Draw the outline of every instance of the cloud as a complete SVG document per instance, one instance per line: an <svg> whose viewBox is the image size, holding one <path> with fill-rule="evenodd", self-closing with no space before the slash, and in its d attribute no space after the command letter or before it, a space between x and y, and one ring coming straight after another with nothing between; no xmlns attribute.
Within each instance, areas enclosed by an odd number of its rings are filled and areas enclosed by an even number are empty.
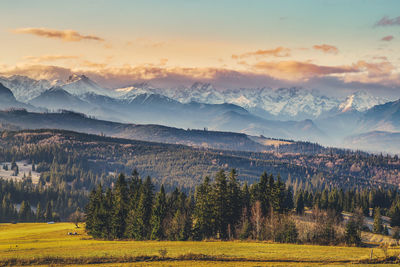
<svg viewBox="0 0 400 267"><path fill-rule="evenodd" d="M28 60L33 63L49 62L61 60L77 59L80 57L78 56L57 55L44 55L42 56L27 56L23 58L26 60Z"/></svg>
<svg viewBox="0 0 400 267"><path fill-rule="evenodd" d="M73 72L72 70L67 68L56 66L24 64L25 65L21 65L12 67L3 67L0 71L0 75L5 76L16 75L20 75L27 76L34 79L58 79L63 80L68 78Z"/></svg>
<svg viewBox="0 0 400 267"><path fill-rule="evenodd" d="M240 59L248 57L256 56L257 57L264 57L268 56L279 57L286 57L290 56L290 51L292 51L288 48L282 47L276 47L278 48L267 50L259 50L238 55L232 55L232 58L235 59Z"/></svg>
<svg viewBox="0 0 400 267"><path fill-rule="evenodd" d="M105 63L98 63L86 60L83 60L81 63L82 66L90 68L94 68L99 69L104 68L108 65Z"/></svg>
<svg viewBox="0 0 400 267"><path fill-rule="evenodd" d="M359 68L356 66L324 66L311 63L308 62L290 61L270 62L262 61L252 65L253 69L261 71L265 71L271 75L275 77L292 80L295 79L302 79L311 77L315 76L319 76L335 74L339 74L355 72L359 71Z"/></svg>
<svg viewBox="0 0 400 267"><path fill-rule="evenodd" d="M133 46L137 45L148 48L157 48L162 47L167 45L167 42L162 41L158 41L146 38L137 38L133 41L130 41L126 42L126 46Z"/></svg>
<svg viewBox="0 0 400 267"><path fill-rule="evenodd" d="M385 16L374 25L376 26L400 26L400 16L396 17L397 18L392 18L392 19L387 16Z"/></svg>
<svg viewBox="0 0 400 267"><path fill-rule="evenodd" d="M65 80L70 75L74 73L84 74L103 86L113 88L120 87L135 83L148 82L159 88L167 88L183 86L188 86L198 81L211 83L217 88L228 88L232 89L270 87L275 88L279 87L302 86L324 90L330 90L335 89L344 91L353 89L372 88L371 90L387 90L395 88L398 96L400 85L400 76L394 65L386 60L378 62L359 61L352 64L339 66L330 66L314 64L309 62L292 61L270 62L263 61L253 64L242 65L248 70L235 70L224 68L167 67L159 64L129 65L116 66L99 63L87 62L76 68L65 68L56 66L34 65L27 64L14 67L4 66L0 68L0 76L24 75L37 79L58 79Z"/></svg>
<svg viewBox="0 0 400 267"><path fill-rule="evenodd" d="M338 48L334 46L325 44L321 44L323 45L315 45L314 44L313 49L321 51L325 53L329 53L336 54L339 52Z"/></svg>
<svg viewBox="0 0 400 267"><path fill-rule="evenodd" d="M384 37L380 40L383 41L391 41L395 38L393 37L395 36L389 35Z"/></svg>
<svg viewBox="0 0 400 267"><path fill-rule="evenodd" d="M43 28L21 28L13 30L14 33L21 34L30 34L42 37L49 38L60 39L66 42L77 42L85 40L99 41L103 43L104 39L100 37L92 35L83 35L73 30L59 30Z"/></svg>

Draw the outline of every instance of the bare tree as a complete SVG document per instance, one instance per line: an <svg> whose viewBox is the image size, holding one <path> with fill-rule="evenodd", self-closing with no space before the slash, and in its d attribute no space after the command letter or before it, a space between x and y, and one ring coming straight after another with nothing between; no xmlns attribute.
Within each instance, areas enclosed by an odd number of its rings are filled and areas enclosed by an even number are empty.
<svg viewBox="0 0 400 267"><path fill-rule="evenodd" d="M261 203L260 201L256 201L254 205L252 206L251 215L251 220L254 227L255 234L253 235L257 238L255 239L260 239L260 237L263 221L264 220L262 214Z"/></svg>
<svg viewBox="0 0 400 267"><path fill-rule="evenodd" d="M70 221L72 222L77 226L75 227L79 228L79 223L83 222L85 219L85 214L78 209L79 210L77 210L73 213L70 215L69 220Z"/></svg>

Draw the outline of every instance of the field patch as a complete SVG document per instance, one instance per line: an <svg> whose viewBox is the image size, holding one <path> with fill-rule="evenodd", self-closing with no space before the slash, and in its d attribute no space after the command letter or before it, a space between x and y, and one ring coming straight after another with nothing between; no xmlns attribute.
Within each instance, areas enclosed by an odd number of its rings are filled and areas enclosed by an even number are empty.
<svg viewBox="0 0 400 267"><path fill-rule="evenodd" d="M42 264L77 264L81 265L90 264L111 264L138 262L168 263L167 265L176 266L173 262L192 263L189 265L204 266L206 262L212 262L224 266L240 265L245 266L264 266L267 262L277 266L305 264L309 265L320 264L348 264L368 259L372 248L339 247L269 243L263 242L228 241L224 242L218 241L201 242L185 241L181 242L169 241L109 241L95 240L86 235L83 228L77 228L71 223L57 223L53 224L39 223L27 223L23 224L0 224L0 265L9 264L25 265ZM373 257L377 259L385 256L383 251L378 248L373 248ZM390 255L399 255L400 249L389 248ZM68 232L77 232L79 235L68 235Z"/></svg>

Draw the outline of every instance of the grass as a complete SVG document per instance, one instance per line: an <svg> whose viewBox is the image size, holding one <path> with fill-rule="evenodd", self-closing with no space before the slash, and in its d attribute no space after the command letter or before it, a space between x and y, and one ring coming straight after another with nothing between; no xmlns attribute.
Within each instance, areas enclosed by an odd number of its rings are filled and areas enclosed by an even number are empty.
<svg viewBox="0 0 400 267"><path fill-rule="evenodd" d="M0 265L10 264L31 265L36 263L49 264L55 263L60 264L80 264L109 263L109 266L119 266L123 263L132 262L140 262L141 267L149 264L163 266L182 266L186 265L207 266L217 265L222 266L265 266L265 264L277 266L298 265L342 264L358 262L369 258L372 248L339 247L267 243L265 242L248 242L236 241L222 242L218 241L208 242L194 242L190 241L180 242L165 241L161 242L153 241L108 241L94 240L85 234L83 228L77 229L73 223L58 223L54 224L37 223L25 224L0 224ZM378 248L374 248L373 252L374 258L384 258L384 252ZM398 255L400 250L391 247L388 252L392 255ZM79 235L73 236L66 233L76 231Z"/></svg>

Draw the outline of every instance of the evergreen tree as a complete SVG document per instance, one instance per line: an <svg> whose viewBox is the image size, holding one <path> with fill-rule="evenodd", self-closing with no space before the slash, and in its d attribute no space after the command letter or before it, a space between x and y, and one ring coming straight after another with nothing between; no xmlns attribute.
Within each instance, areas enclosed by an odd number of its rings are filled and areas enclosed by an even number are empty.
<svg viewBox="0 0 400 267"><path fill-rule="evenodd" d="M44 215L45 221L51 221L55 218L53 218L53 214L51 202L47 202L45 211Z"/></svg>
<svg viewBox="0 0 400 267"><path fill-rule="evenodd" d="M345 230L345 240L346 244L351 245L355 245L357 246L361 244L361 228L360 226L354 218L350 218L346 225Z"/></svg>
<svg viewBox="0 0 400 267"><path fill-rule="evenodd" d="M127 183L124 175L120 174L117 179L114 189L113 196L113 213L111 221L112 236L115 238L122 238L125 232L126 228L126 219L128 212L128 192Z"/></svg>
<svg viewBox="0 0 400 267"><path fill-rule="evenodd" d="M43 222L44 220L44 216L42 207L40 202L38 202L36 210L36 221L39 222Z"/></svg>
<svg viewBox="0 0 400 267"><path fill-rule="evenodd" d="M228 209L227 212L228 225L229 229L230 237L232 237L232 235L236 226L240 219L242 207L242 203L240 186L237 180L237 174L235 169L232 169L230 173L229 174L229 178L227 186L228 194L227 193L228 198L226 204Z"/></svg>
<svg viewBox="0 0 400 267"><path fill-rule="evenodd" d="M162 185L159 193L157 194L154 207L153 209L153 213L151 219L151 224L152 228L151 237L152 240L161 240L165 238L165 236L163 226L164 220L166 216L167 212L167 206L165 193L164 188L164 186Z"/></svg>
<svg viewBox="0 0 400 267"><path fill-rule="evenodd" d="M19 220L21 221L28 222L32 221L33 217L33 213L31 209L30 205L28 201L22 201L19 212Z"/></svg>
<svg viewBox="0 0 400 267"><path fill-rule="evenodd" d="M126 235L131 238L138 240L144 240L150 238L151 231L150 218L151 220L153 201L153 186L150 177L147 177L145 181L140 188L140 194L138 203L135 209L133 209L129 212L127 221L128 223L127 231Z"/></svg>
<svg viewBox="0 0 400 267"><path fill-rule="evenodd" d="M374 217L373 232L375 233L379 233L379 234L383 233L383 228L380 209L379 207L376 207L374 211Z"/></svg>
<svg viewBox="0 0 400 267"><path fill-rule="evenodd" d="M221 239L226 239L228 236L228 227L229 221L228 214L229 208L227 207L228 201L228 194L227 181L226 176L224 170L221 170L216 173L214 188L213 192L214 210L215 225L218 234Z"/></svg>
<svg viewBox="0 0 400 267"><path fill-rule="evenodd" d="M296 200L296 213L299 214L303 214L304 212L304 206L303 191L299 191L301 192L298 192Z"/></svg>
<svg viewBox="0 0 400 267"><path fill-rule="evenodd" d="M391 208L390 210L391 224L392 227L399 226L400 226L400 207L399 203L395 203Z"/></svg>
<svg viewBox="0 0 400 267"><path fill-rule="evenodd" d="M201 185L196 188L195 199L194 222L195 222L194 231L194 238L198 240L202 240L203 239L212 237L214 235L215 227L215 220L213 214L213 208L214 202L212 198L212 188L210 184L210 180L209 177L205 177L204 181Z"/></svg>

